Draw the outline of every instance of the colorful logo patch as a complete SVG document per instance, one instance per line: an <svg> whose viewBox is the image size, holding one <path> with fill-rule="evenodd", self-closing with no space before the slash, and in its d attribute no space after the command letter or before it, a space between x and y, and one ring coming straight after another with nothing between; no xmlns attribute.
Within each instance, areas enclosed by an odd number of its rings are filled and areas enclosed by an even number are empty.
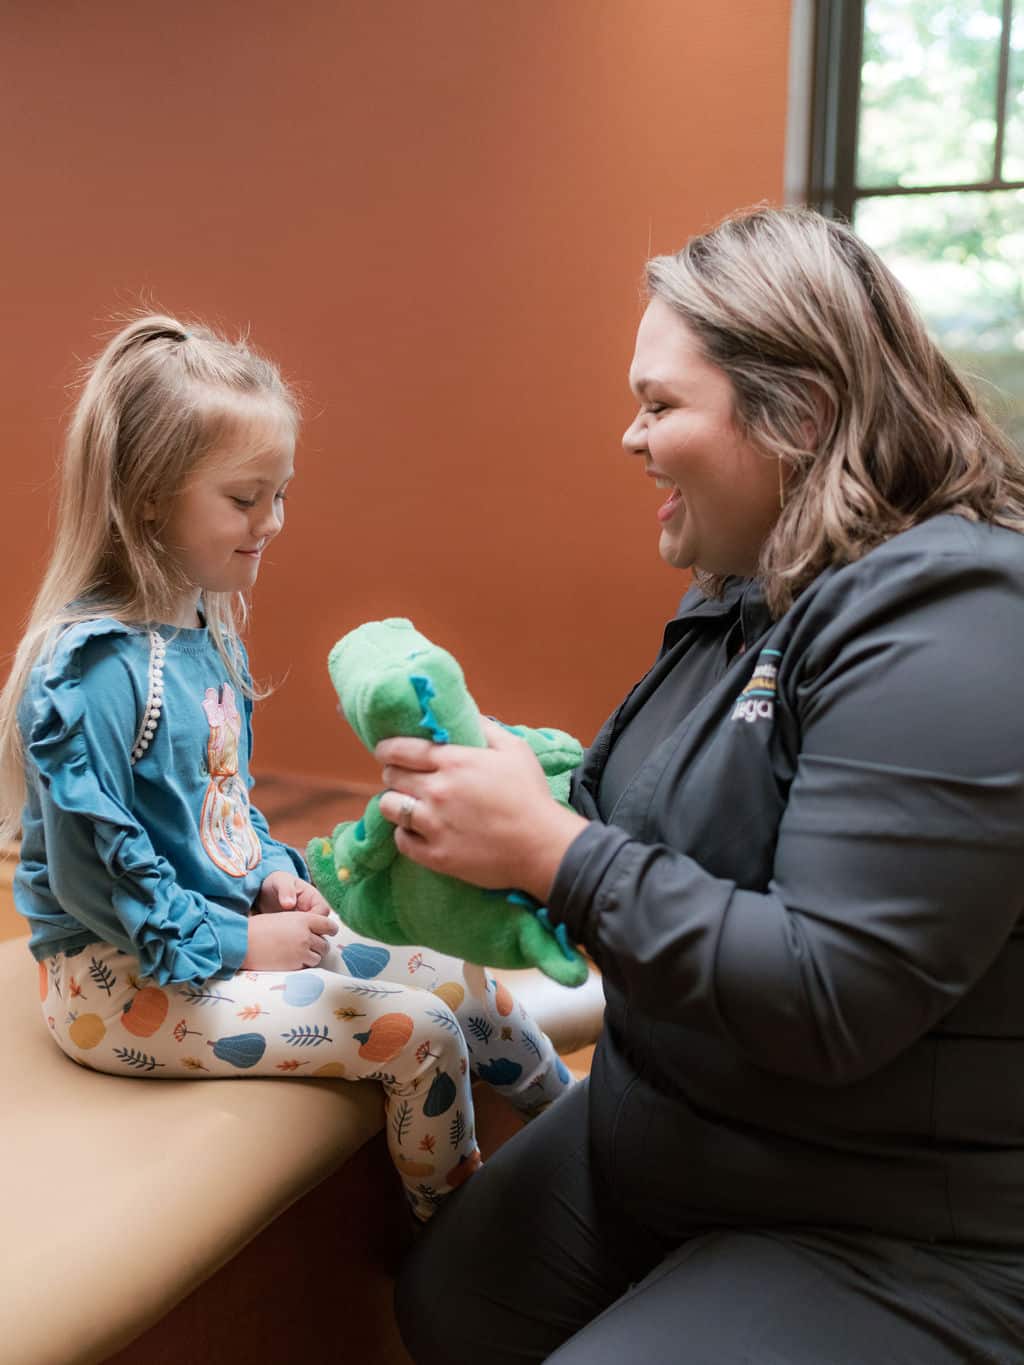
<svg viewBox="0 0 1024 1365"><path fill-rule="evenodd" d="M774 713L774 703L777 687L778 660L781 656L781 651L773 649L763 649L760 654L753 674L735 703L730 719L752 723L758 720L772 720Z"/></svg>

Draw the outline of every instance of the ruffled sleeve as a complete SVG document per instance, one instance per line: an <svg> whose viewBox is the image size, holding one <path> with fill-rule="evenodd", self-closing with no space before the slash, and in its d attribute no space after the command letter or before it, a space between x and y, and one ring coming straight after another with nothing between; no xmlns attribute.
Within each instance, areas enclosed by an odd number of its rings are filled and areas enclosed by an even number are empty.
<svg viewBox="0 0 1024 1365"><path fill-rule="evenodd" d="M134 777L130 755L145 698L146 663L132 660L148 660L148 651L139 651L137 632L111 619L77 624L65 631L53 652L38 666L26 694L22 717L26 741L29 795L26 820L40 823L49 889L67 914L97 937L139 958L143 972L161 984L203 980L237 970L245 955L248 932L246 917L179 886L172 866L158 854L133 812Z"/></svg>

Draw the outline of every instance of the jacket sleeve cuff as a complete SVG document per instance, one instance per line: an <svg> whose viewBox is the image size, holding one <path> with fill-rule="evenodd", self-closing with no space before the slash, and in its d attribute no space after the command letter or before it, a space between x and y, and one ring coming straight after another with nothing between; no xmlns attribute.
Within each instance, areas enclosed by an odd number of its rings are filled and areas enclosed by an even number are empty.
<svg viewBox="0 0 1024 1365"><path fill-rule="evenodd" d="M626 845L634 841L621 829L592 820L579 834L567 850L559 866L548 901L548 913L555 922L565 924L572 939L583 946L593 955L596 947L595 917L596 899L602 882L612 864Z"/></svg>
<svg viewBox="0 0 1024 1365"><path fill-rule="evenodd" d="M304 860L297 850L274 840L263 838L261 842L263 855L260 870L264 879L274 871L283 871L297 875L304 880L308 880L309 874Z"/></svg>

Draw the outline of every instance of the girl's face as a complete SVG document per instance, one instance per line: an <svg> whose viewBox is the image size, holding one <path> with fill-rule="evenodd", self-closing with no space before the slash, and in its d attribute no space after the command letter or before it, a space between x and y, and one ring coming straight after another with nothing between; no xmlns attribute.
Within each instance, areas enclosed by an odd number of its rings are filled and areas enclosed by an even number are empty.
<svg viewBox="0 0 1024 1365"><path fill-rule="evenodd" d="M781 511L778 461L760 451L740 433L734 422L734 387L724 372L705 357L697 336L668 304L655 296L649 304L639 326L629 383L640 401L640 410L622 437L625 451L643 458L645 473L669 493L657 513L660 530L659 552L665 561L676 568L698 567L709 573L747 576L755 570L762 544Z"/></svg>
<svg viewBox="0 0 1024 1365"><path fill-rule="evenodd" d="M263 550L283 527L285 493L294 471L294 434L289 424L276 415L262 411L231 424L229 434L202 462L171 501L166 517L159 522L159 538L191 585L173 624L187 628L198 625L196 603L200 592L246 592L256 582Z"/></svg>

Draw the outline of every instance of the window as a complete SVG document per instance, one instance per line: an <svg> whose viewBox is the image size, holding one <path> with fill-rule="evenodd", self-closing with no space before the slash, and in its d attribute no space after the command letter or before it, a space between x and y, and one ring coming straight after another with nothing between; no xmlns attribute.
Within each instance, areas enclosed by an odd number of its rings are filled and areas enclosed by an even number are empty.
<svg viewBox="0 0 1024 1365"><path fill-rule="evenodd" d="M940 346L976 380L981 396L1010 433L1024 443L1024 0L817 0L814 31L814 103L810 133L809 201L827 213L845 218L878 251L914 296Z"/></svg>

